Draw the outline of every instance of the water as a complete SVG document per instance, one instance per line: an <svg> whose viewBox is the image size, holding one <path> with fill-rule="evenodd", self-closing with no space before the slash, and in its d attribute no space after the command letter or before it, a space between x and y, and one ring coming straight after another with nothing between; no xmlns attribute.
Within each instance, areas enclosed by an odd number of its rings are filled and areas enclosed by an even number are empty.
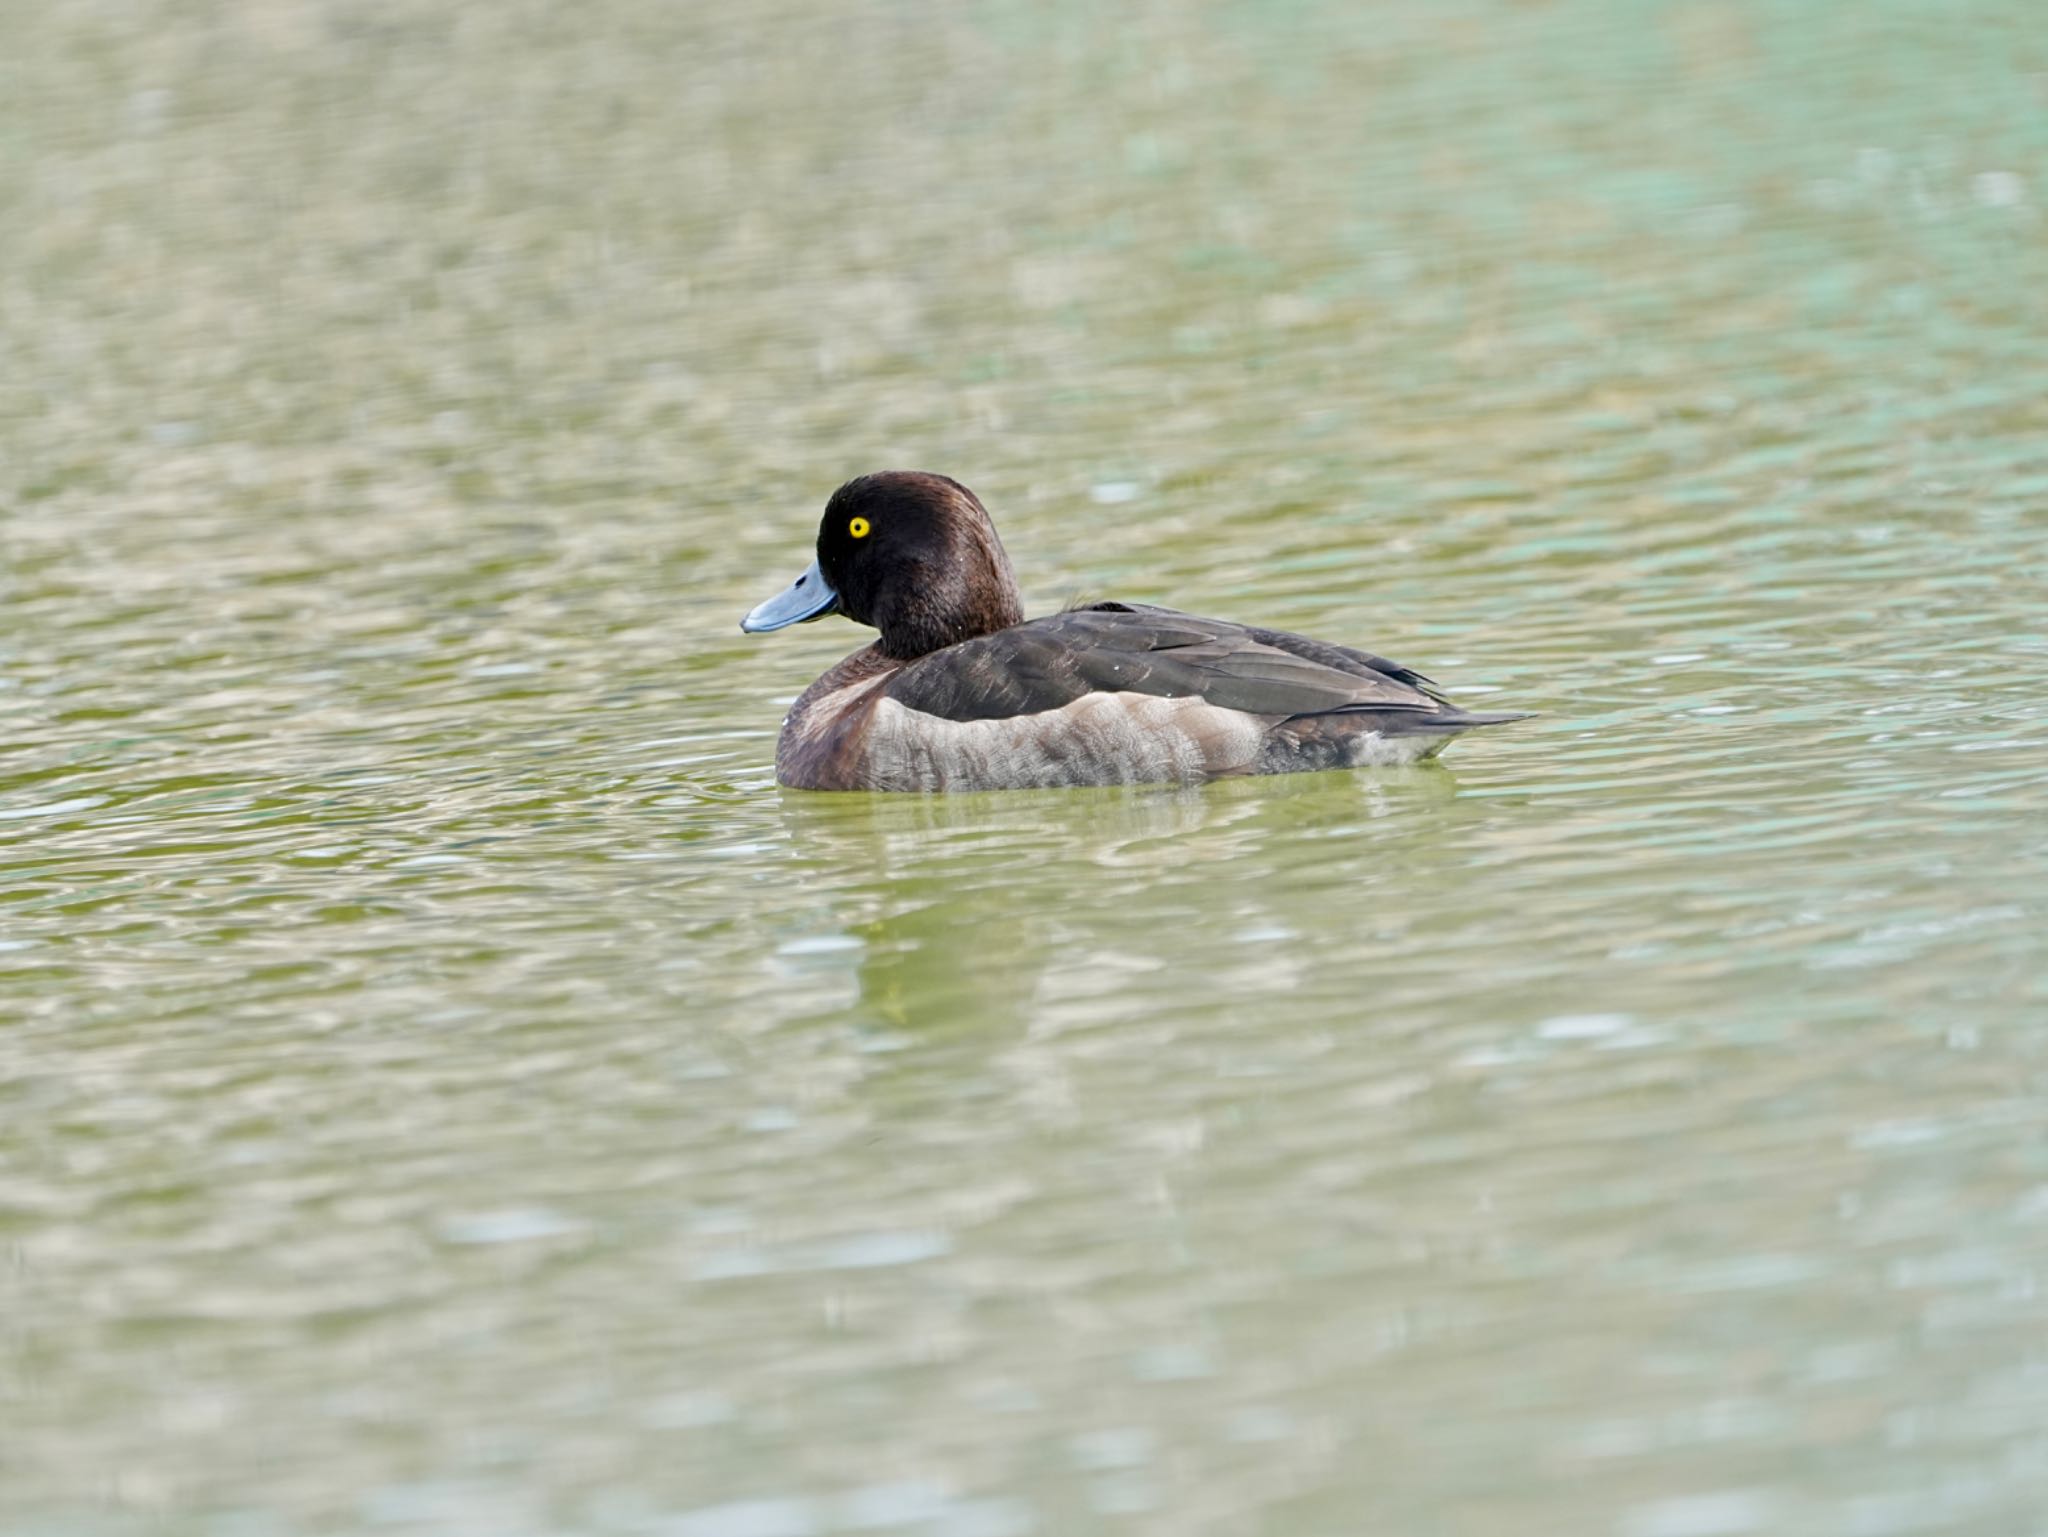
<svg viewBox="0 0 2048 1537"><path fill-rule="evenodd" d="M0 1528L10 1533L1172 1534L1998 1534L2038 1531L2048 1500L2047 562L2047 42L2028 6L1753 2L1195 6L417 6L251 3L14 8L0 95ZM901 800L780 793L768 769L782 707L860 637L844 623L746 640L736 617L800 570L822 498L845 474L895 463L957 473L994 508L1035 610L1083 595L1157 600L1383 649L1475 705L1544 715L1455 745L1440 768L1145 790Z"/></svg>

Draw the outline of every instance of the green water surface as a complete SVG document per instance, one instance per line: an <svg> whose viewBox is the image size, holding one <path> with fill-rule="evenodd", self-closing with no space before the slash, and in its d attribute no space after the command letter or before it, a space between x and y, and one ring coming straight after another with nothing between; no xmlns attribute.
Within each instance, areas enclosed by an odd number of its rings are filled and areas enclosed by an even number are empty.
<svg viewBox="0 0 2048 1537"><path fill-rule="evenodd" d="M13 0L0 53L0 1532L19 1534L1151 1537L1877 1537L2048 1532L2048 32L2036 4L1641 0L461 4L384 0ZM843 621L747 639L736 618L801 570L823 497L847 474L896 464L959 475L994 509L1034 611L1114 595L1302 630L1399 657L1473 707L1541 710L1412 771L936 800L805 796L772 783L774 730L795 692L863 637Z"/></svg>

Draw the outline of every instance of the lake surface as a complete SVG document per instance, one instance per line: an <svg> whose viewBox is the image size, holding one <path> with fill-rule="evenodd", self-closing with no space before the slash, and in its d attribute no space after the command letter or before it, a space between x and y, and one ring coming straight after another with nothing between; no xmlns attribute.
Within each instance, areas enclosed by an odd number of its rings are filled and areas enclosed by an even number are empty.
<svg viewBox="0 0 2048 1537"><path fill-rule="evenodd" d="M2048 33L2029 4L1409 0L1399 4L464 5L144 2L10 8L0 127L0 1530L14 1534L650 1534L654 1537L1493 1534L1864 1537L2042 1532L2048 1475ZM1470 705L1543 714L1457 743L1437 768L1153 789L902 799L781 792L769 765L785 705L862 634L841 621L745 639L737 616L802 569L824 496L848 474L898 464L957 474L995 510L1033 609L1116 595L1304 630L1399 657Z"/></svg>

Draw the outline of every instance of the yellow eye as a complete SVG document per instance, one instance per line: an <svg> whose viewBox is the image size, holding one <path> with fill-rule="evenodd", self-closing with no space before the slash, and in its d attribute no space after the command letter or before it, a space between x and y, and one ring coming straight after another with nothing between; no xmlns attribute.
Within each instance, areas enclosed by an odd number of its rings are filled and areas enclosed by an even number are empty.
<svg viewBox="0 0 2048 1537"><path fill-rule="evenodd" d="M849 523L848 530L851 536L857 539L866 537L871 532L871 526L868 520L862 517L855 517Z"/></svg>

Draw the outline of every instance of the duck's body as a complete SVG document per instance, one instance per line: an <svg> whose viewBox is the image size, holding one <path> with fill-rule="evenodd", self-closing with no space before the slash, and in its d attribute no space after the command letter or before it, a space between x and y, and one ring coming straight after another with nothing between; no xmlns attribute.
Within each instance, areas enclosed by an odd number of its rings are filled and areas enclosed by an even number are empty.
<svg viewBox="0 0 2048 1537"><path fill-rule="evenodd" d="M1460 731L1521 716L1461 713L1414 671L1362 651L1147 605L1103 602L1024 622L1006 559L985 511L967 488L940 476L895 471L850 481L830 502L818 539L819 562L786 593L750 613L743 627L767 630L839 610L877 624L883 637L830 669L799 697L783 724L776 755L777 779L797 789L925 792L1203 781L1221 777L1406 763L1432 756Z"/></svg>
<svg viewBox="0 0 2048 1537"><path fill-rule="evenodd" d="M1457 732L1492 720L1450 709L1416 674L1384 660L1282 632L1253 629L1155 607L1108 602L1021 624L904 662L871 645L833 667L798 698L784 724L777 748L777 778L790 787L923 792L1142 783L1189 783L1221 777L1412 762L1435 753Z"/></svg>

